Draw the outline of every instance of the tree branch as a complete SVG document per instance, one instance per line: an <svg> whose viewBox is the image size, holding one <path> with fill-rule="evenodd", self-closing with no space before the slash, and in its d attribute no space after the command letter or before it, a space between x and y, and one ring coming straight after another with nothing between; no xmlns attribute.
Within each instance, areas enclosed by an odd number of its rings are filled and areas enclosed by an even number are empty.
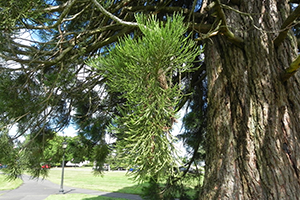
<svg viewBox="0 0 300 200"><path fill-rule="evenodd" d="M13 57L8 56L0 52L0 57L4 58L6 60L10 60L15 61L21 64L31 64L33 63L38 64L42 64L44 66L53 65L57 63L63 59L65 55L71 51L73 49L74 45L73 45L66 48L54 59L49 61L37 60L28 59Z"/></svg>
<svg viewBox="0 0 300 200"><path fill-rule="evenodd" d="M108 45L114 42L118 41L118 39L124 35L124 34L129 33L132 31L132 28L126 27L128 28L121 29L123 30L118 33L109 37L106 37L104 40L103 38L95 40L92 45L86 48L87 53L88 52L92 52L95 51L100 48L104 46Z"/></svg>
<svg viewBox="0 0 300 200"><path fill-rule="evenodd" d="M287 3L300 3L300 0L291 0Z"/></svg>
<svg viewBox="0 0 300 200"><path fill-rule="evenodd" d="M35 26L27 24L26 23L26 28L29 29L47 29L45 30L50 29L56 27L62 23L60 22L63 22L64 17L68 14L71 9L71 8L75 3L78 0L71 0L67 2L65 8L64 7L63 11L57 21L53 25L47 26L41 25L43 26Z"/></svg>
<svg viewBox="0 0 300 200"><path fill-rule="evenodd" d="M280 29L281 30L279 34L274 41L274 46L277 48L283 41L286 37L288 33L288 32L293 25L294 20L296 20L299 16L300 18L300 6L298 6L288 17L283 23Z"/></svg>
<svg viewBox="0 0 300 200"><path fill-rule="evenodd" d="M155 11L160 12L160 11L168 13L178 12L180 11L185 14L189 13L189 10L185 8L177 7L163 7L157 6L147 5L145 6L127 6L123 8L124 11L129 12L147 11Z"/></svg>
<svg viewBox="0 0 300 200"><path fill-rule="evenodd" d="M298 56L291 64L286 70L285 68L285 72L282 74L281 78L283 82L287 81L290 77L294 75L300 67L300 55L298 55Z"/></svg>
<svg viewBox="0 0 300 200"><path fill-rule="evenodd" d="M97 0L91 0L102 13L108 17L114 20L116 23L128 26L138 27L138 23L134 22L130 22L124 21L119 18L115 16L111 13L104 9L101 5Z"/></svg>
<svg viewBox="0 0 300 200"><path fill-rule="evenodd" d="M65 3L57 6L51 6L47 8L43 9L39 9L35 11L39 12L43 12L41 13L46 12L55 12L63 10L68 4L68 2Z"/></svg>
<svg viewBox="0 0 300 200"><path fill-rule="evenodd" d="M199 33L205 34L209 33L212 29L212 25L210 24L194 23L189 23L188 31L189 30L195 30Z"/></svg>
<svg viewBox="0 0 300 200"><path fill-rule="evenodd" d="M244 46L243 45L243 39L234 35L229 29L226 21L226 17L225 14L222 9L221 6L220 0L216 0L215 2L216 2L215 6L218 16L219 17L221 21L221 25L220 30L231 42L240 47Z"/></svg>

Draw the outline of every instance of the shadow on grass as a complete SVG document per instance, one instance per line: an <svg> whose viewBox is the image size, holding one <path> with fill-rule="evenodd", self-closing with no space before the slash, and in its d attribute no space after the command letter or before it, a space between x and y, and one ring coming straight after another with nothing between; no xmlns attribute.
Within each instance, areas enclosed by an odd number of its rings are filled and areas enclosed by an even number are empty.
<svg viewBox="0 0 300 200"><path fill-rule="evenodd" d="M125 187L118 190L119 191L112 192L108 192L104 194L95 197L91 197L82 199L83 200L142 200L141 196L142 190L143 187L149 185L146 183L142 183L144 184L137 184L129 187Z"/></svg>
<svg viewBox="0 0 300 200"><path fill-rule="evenodd" d="M142 195L142 188L150 185L147 183L143 183L145 184L139 184L129 187L125 187L117 191L113 192L108 192L104 194L93 197L88 197L81 199L84 200L143 200ZM194 199L195 195L196 194L194 190L190 188L185 188L187 193L184 199ZM174 198L177 199L181 198L178 193ZM188 189L189 191L189 192L187 191ZM129 193L130 191L130 195Z"/></svg>

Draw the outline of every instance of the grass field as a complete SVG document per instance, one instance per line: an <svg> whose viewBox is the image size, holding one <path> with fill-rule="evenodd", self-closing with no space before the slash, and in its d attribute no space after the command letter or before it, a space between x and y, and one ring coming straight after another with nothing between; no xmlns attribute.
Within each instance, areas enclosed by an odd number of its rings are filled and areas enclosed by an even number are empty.
<svg viewBox="0 0 300 200"><path fill-rule="evenodd" d="M105 172L103 176L95 176L90 168L81 167L83 168L65 168L64 179L64 186L76 187L101 191L108 192L116 192L134 194L142 195L142 187L147 185L145 184L138 184L132 180L129 176L127 176L125 171L117 171ZM102 197L93 195L79 194L66 194L64 195L53 195L49 196L46 200L126 200L124 199L113 198L107 197ZM12 182L5 181L5 176L2 174L0 174L0 190L7 190L16 188L22 184L22 180L18 179ZM45 179L47 179L59 185L60 185L61 181L61 168L52 168L49 172L49 176ZM197 184L191 183L187 184L191 188ZM194 192L192 188L190 196L191 194L192 196Z"/></svg>
<svg viewBox="0 0 300 200"><path fill-rule="evenodd" d="M92 172L92 168L65 168L64 177L64 185L74 187L89 189L103 191L112 192L116 192L134 194L141 194L141 190L142 186L136 183L127 176L125 171L117 171L105 172L103 176L95 176ZM45 178L57 184L60 184L61 178L61 168L52 168L49 173L49 177Z"/></svg>
<svg viewBox="0 0 300 200"><path fill-rule="evenodd" d="M148 185L147 183L141 184L136 183L127 176L125 171L117 171L105 172L103 177L94 175L91 168L87 168L81 167L83 168L65 168L64 179L64 185L74 187L89 189L102 191L109 192L116 192L134 194L142 195L142 187ZM47 179L55 183L60 184L61 178L61 168L54 168L49 171L49 176ZM188 193L190 196L194 196L196 191L192 189L197 185L197 181L192 181L188 184L186 189L190 189ZM98 198L94 197L92 198L82 198L85 200L103 200ZM57 200L63 200L62 198Z"/></svg>
<svg viewBox="0 0 300 200"><path fill-rule="evenodd" d="M10 181L6 180L6 176L4 174L0 174L0 190L9 190L14 189L20 186L23 182L21 179L17 179L13 181Z"/></svg>

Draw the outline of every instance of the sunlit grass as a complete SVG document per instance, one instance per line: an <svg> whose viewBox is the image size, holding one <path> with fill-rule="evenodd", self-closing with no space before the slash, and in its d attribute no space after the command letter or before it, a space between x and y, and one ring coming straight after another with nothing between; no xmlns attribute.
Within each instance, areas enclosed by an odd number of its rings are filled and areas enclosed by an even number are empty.
<svg viewBox="0 0 300 200"><path fill-rule="evenodd" d="M63 195L60 194L56 195L52 195L45 199L48 200L128 200L123 198L118 198L106 197L93 195L81 194L65 194Z"/></svg>
<svg viewBox="0 0 300 200"><path fill-rule="evenodd" d="M132 180L127 176L125 171L117 171L105 172L103 176L95 176L93 173L91 168L65 168L64 179L64 186L75 187L95 190L107 192L114 192L134 194L142 195L142 187L149 184L138 184ZM112 198L89 195L69 194L64 195L52 195L46 200L66 200L64 199L77 200L122 200L120 199ZM21 179L17 179L14 181L6 181L6 175L0 174L0 190L7 190L14 189L18 187L23 183ZM45 178L57 184L61 184L61 168L52 168L49 172L49 176ZM190 180L184 184L189 191L188 194L194 197L195 193L194 188L199 182L199 180Z"/></svg>
<svg viewBox="0 0 300 200"><path fill-rule="evenodd" d="M18 178L12 181L7 180L7 179L6 175L2 174L0 174L0 190L10 190L18 188L23 182L22 180Z"/></svg>
<svg viewBox="0 0 300 200"><path fill-rule="evenodd" d="M125 171L117 171L105 172L103 176L95 176L92 172L91 168L65 168L64 177L64 185L72 187L76 187L80 188L89 189L108 192L116 192L134 194L142 194L141 187L143 186L136 183L127 176ZM59 185L61 181L61 168L54 168L50 170L49 175L47 179Z"/></svg>

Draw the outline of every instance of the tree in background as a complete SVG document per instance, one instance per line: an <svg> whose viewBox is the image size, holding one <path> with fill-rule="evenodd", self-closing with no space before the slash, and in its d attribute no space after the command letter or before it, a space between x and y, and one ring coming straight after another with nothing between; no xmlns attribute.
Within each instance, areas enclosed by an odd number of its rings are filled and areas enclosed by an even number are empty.
<svg viewBox="0 0 300 200"><path fill-rule="evenodd" d="M19 1L9 0L0 2L1 11L0 15L1 39L0 55L8 64L1 66L0 96L1 100L0 113L3 130L15 124L19 127L18 135L30 134L35 135L50 133L44 129L53 129L57 131L65 127L73 120L79 125L81 130L98 130L89 132L94 134L93 145L105 148L104 134L108 131L102 124L109 124L113 115L124 116L117 108L117 104L126 104L126 98L116 98L123 94L117 92L109 93L106 84L107 80L95 71L84 65L84 61L95 54L108 54L104 47L116 43L118 39L128 35L138 38L141 33L134 17L134 13L142 13L147 16L156 15L158 20L165 21L167 16L179 11L185 16L184 22L188 25L191 36L200 45L205 44L204 68L189 73L175 74L172 78L173 85L181 79L185 86L186 93L200 93L195 86L203 83L207 90L206 98L197 98L207 102L205 134L205 178L200 199L299 199L300 190L299 177L299 162L296 157L299 153L299 76L296 72L299 65L297 33L299 26L297 22L299 15L299 1L293 0L246 0L219 0L147 1L141 0L99 1L95 0L85 1L77 0L55 1ZM194 99L186 96L178 105L178 109L187 102L197 104ZM35 38L24 37L24 30ZM105 154L99 154L96 158L105 159ZM194 123L203 123L204 119L196 119ZM202 116L201 112L197 113L196 117ZM8 141L15 139L8 136ZM193 148L200 145L192 144ZM85 135L90 139L92 135Z"/></svg>
<svg viewBox="0 0 300 200"><path fill-rule="evenodd" d="M4 130L2 129L0 136L0 143L1 147L0 156L0 164L7 166L11 165L15 166L19 164L17 162L18 156L18 150L19 149L15 148L15 144L14 141L12 141L8 133L8 130ZM11 170L15 175L21 174L22 170L22 169L16 167ZM11 179L17 178L15 177L11 177Z"/></svg>
<svg viewBox="0 0 300 200"><path fill-rule="evenodd" d="M39 153L43 155L43 159L40 163L36 162L32 162L38 165L43 164L48 164L52 166L59 165L61 165L63 154L62 143L65 142L67 143L67 147L65 151L65 162L66 164L69 160L73 163L78 163L89 160L93 161L93 146L89 144L90 141L85 138L79 137L81 136L70 137L60 136L56 134L48 142L44 141L39 149ZM30 139L28 139L24 141L25 145L29 145L28 143L34 142L32 143L38 144L38 142L34 140ZM35 156L29 156L27 157L31 157L35 158ZM33 150L29 150L30 153Z"/></svg>

